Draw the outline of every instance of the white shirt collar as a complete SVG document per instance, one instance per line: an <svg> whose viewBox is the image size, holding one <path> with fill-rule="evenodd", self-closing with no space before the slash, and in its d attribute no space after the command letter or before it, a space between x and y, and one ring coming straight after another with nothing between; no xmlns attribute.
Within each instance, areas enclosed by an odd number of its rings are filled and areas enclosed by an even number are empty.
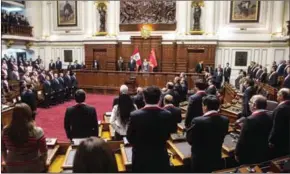
<svg viewBox="0 0 290 174"><path fill-rule="evenodd" d="M159 105L157 104L146 104L145 107L159 107Z"/></svg>
<svg viewBox="0 0 290 174"><path fill-rule="evenodd" d="M202 116L207 116L213 114L217 114L218 112L214 110L212 110L207 112Z"/></svg>

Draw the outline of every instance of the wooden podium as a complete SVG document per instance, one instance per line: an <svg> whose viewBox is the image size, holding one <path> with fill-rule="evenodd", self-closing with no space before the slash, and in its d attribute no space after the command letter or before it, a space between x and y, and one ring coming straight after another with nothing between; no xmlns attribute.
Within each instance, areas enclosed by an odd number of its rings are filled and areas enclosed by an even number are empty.
<svg viewBox="0 0 290 174"><path fill-rule="evenodd" d="M125 85L127 85L129 90L128 89L128 94L131 95L135 95L136 94L136 90L137 86L136 77L132 76L126 81L125 80Z"/></svg>

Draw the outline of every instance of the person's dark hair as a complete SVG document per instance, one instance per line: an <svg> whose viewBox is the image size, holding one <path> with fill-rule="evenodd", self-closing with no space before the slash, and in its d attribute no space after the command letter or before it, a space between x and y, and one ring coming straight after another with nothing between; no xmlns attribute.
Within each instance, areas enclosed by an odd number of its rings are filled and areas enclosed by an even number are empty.
<svg viewBox="0 0 290 174"><path fill-rule="evenodd" d="M121 94L119 97L118 106L118 110L121 120L121 122L124 126L129 121L130 113L135 110L134 104L130 96L126 94Z"/></svg>
<svg viewBox="0 0 290 174"><path fill-rule="evenodd" d="M148 104L158 104L158 103L160 100L161 92L159 88L155 86L150 86L148 87L143 91L144 99L147 105Z"/></svg>
<svg viewBox="0 0 290 174"><path fill-rule="evenodd" d="M218 98L214 95L209 95L204 97L203 97L202 101L203 105L207 107L208 111L215 110L217 111L218 110L220 106L220 102Z"/></svg>
<svg viewBox="0 0 290 174"><path fill-rule="evenodd" d="M247 76L247 72L245 71L241 71L243 72L243 76L246 77Z"/></svg>
<svg viewBox="0 0 290 174"><path fill-rule="evenodd" d="M81 103L85 101L86 97L86 94L84 90L82 89L78 89L75 93L75 100L77 103Z"/></svg>
<svg viewBox="0 0 290 174"><path fill-rule="evenodd" d="M117 166L115 158L113 153L108 144L103 140L99 138L95 137L91 137L80 143L80 144L75 155L73 163L73 172L76 173L116 173L117 171Z"/></svg>
<svg viewBox="0 0 290 174"><path fill-rule="evenodd" d="M266 109L267 107L267 99L264 97L257 97L255 101L254 100L257 109Z"/></svg>
<svg viewBox="0 0 290 174"><path fill-rule="evenodd" d="M31 109L27 104L23 103L18 103L15 105L15 109L14 107L12 115L12 120L10 124L5 129L7 132L8 137L12 143L16 146L20 146L27 142L29 137L32 133L34 129L34 126L32 117L32 113Z"/></svg>
<svg viewBox="0 0 290 174"><path fill-rule="evenodd" d="M250 86L254 86L254 81L251 79L246 78L248 79L245 80L248 85Z"/></svg>
<svg viewBox="0 0 290 174"><path fill-rule="evenodd" d="M172 83L167 83L167 88L169 89L173 89L174 88L174 84Z"/></svg>
<svg viewBox="0 0 290 174"><path fill-rule="evenodd" d="M200 82L196 82L195 85L199 90L205 90L206 89L206 85L204 83Z"/></svg>

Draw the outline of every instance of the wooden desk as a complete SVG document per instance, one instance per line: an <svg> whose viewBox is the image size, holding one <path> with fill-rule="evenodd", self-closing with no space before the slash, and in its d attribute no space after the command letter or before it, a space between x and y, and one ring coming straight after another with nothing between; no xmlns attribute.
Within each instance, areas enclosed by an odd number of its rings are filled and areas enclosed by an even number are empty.
<svg viewBox="0 0 290 174"><path fill-rule="evenodd" d="M236 121L238 118L238 116L241 112L241 108L236 107L232 105L233 106L231 106L227 108L221 108L220 110L220 114L228 117L231 124L232 123L236 122Z"/></svg>
<svg viewBox="0 0 290 174"><path fill-rule="evenodd" d="M4 109L2 109L1 114L2 115L1 119L1 123L3 127L9 125L12 119L12 115L14 107L8 107Z"/></svg>
<svg viewBox="0 0 290 174"><path fill-rule="evenodd" d="M107 71L85 70L75 70L77 79L79 83L79 87L91 92L101 93L108 94L115 94L119 93L119 87L131 78L135 77L137 85L143 87L153 85L157 86L161 88L165 87L166 83L169 81L173 81L175 76L179 76L180 73L168 72L169 73L163 72L146 73L132 72ZM189 89L193 87L195 81L199 79L204 80L204 75L195 73L186 73L189 86Z"/></svg>

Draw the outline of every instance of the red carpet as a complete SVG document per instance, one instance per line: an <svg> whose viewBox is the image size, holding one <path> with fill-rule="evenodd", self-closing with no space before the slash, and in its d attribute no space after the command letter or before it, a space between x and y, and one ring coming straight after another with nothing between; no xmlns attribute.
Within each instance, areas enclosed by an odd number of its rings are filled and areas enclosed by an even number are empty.
<svg viewBox="0 0 290 174"><path fill-rule="evenodd" d="M59 142L69 141L68 140L65 133L64 126L64 118L65 112L67 107L72 106L76 104L74 100L71 100L71 101L48 108L49 109L39 108L37 109L36 124L42 128L44 130L46 137L53 138L57 138ZM114 97L115 96L101 95L91 94L87 94L86 100L86 104L91 105L89 106L94 106L97 112L98 120L102 120L103 119L103 115L104 113L112 110L112 104Z"/></svg>

